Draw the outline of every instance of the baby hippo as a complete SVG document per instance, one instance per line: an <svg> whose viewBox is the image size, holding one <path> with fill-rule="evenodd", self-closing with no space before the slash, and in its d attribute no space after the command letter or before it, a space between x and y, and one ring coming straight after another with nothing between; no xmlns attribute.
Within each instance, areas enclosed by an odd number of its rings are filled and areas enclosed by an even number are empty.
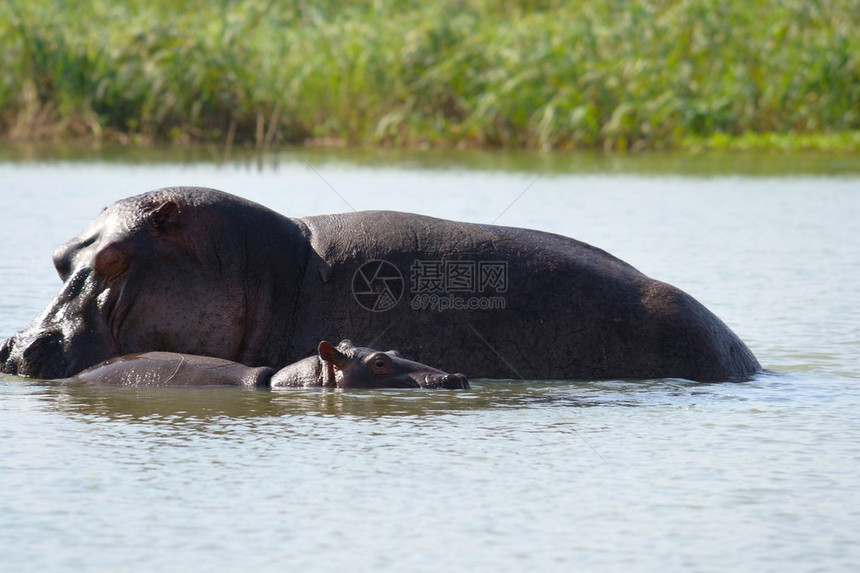
<svg viewBox="0 0 860 573"><path fill-rule="evenodd" d="M113 358L61 381L65 383L84 383L96 385L150 386L205 386L226 385L267 388L303 387L358 388L431 388L466 389L470 386L464 374L449 374L423 364L405 359L396 351L383 352L365 347L356 347L350 340L344 340L336 347L325 340L318 344L318 355L309 357L278 370L267 367L250 367L224 359L167 352L149 352Z"/></svg>

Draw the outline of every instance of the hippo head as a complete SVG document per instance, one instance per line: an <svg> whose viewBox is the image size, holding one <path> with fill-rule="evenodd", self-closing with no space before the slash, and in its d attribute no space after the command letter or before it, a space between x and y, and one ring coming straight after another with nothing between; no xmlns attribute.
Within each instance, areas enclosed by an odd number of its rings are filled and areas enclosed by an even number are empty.
<svg viewBox="0 0 860 573"><path fill-rule="evenodd" d="M8 373L50 379L70 376L109 357L151 350L166 350L226 358L248 364L277 362L279 357L268 356L249 314L253 305L266 304L273 293L251 291L256 283L268 284L258 273L268 272L265 266L252 264L255 256L266 256L246 247L248 242L233 239L255 233L266 234L268 225L278 224L274 218L259 217L266 208L214 190L162 189L117 202L104 210L82 233L54 251L54 265L64 283L59 293L28 328L9 339L0 349L0 370Z"/></svg>
<svg viewBox="0 0 860 573"><path fill-rule="evenodd" d="M326 341L321 341L318 346L319 357L333 372L337 387L352 388L429 388L468 389L469 385L467 378L462 374L449 374L429 366L403 358L398 352L393 350L385 352L363 347L357 347L349 340L343 340L337 347Z"/></svg>

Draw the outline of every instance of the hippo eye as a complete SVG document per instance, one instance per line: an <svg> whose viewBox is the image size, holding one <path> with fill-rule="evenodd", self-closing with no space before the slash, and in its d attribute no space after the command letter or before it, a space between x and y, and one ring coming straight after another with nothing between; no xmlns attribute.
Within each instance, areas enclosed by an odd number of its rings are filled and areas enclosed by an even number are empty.
<svg viewBox="0 0 860 573"><path fill-rule="evenodd" d="M94 265L94 270L97 275L108 280L112 279L123 273L128 266L128 258L122 250L115 246L108 246L103 249L96 255Z"/></svg>
<svg viewBox="0 0 860 573"><path fill-rule="evenodd" d="M382 353L378 353L370 357L369 363L374 371L383 371L387 370L390 364L390 358Z"/></svg>

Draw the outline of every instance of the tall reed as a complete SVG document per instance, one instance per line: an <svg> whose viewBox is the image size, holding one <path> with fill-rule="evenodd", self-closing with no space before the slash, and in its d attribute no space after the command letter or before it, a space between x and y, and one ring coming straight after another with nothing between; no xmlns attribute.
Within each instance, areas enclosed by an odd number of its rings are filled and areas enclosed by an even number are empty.
<svg viewBox="0 0 860 573"><path fill-rule="evenodd" d="M753 0L743 3L708 0L599 0L594 2L470 0L413 1L261 0L207 2L200 0L132 0L121 4L105 0L8 0L0 9L0 133L11 139L90 137L124 140L229 141L263 144L280 141L412 146L474 146L557 149L658 149L772 133L784 141L810 134L852 134L860 129L860 0Z"/></svg>

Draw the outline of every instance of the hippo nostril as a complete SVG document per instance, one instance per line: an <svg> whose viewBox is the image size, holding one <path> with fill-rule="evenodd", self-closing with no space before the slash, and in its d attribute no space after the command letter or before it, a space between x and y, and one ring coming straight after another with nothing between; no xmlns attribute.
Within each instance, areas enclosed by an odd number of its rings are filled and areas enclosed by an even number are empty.
<svg viewBox="0 0 860 573"><path fill-rule="evenodd" d="M6 340L0 349L0 364L7 362L11 354L13 343L13 339L11 338Z"/></svg>
<svg viewBox="0 0 860 573"><path fill-rule="evenodd" d="M38 338L29 344L22 352L22 356L25 358L30 358L33 353L37 352L40 347L44 344L45 340L42 338Z"/></svg>
<svg viewBox="0 0 860 573"><path fill-rule="evenodd" d="M0 350L0 372L11 374L17 374L17 367L14 361L9 360L14 343L14 338L11 338L5 341L5 342Z"/></svg>
<svg viewBox="0 0 860 573"><path fill-rule="evenodd" d="M22 352L22 356L26 359L30 358L42 348L42 351L46 350L51 346L60 344L63 336L57 332L49 332L49 333L41 335L30 343Z"/></svg>
<svg viewBox="0 0 860 573"><path fill-rule="evenodd" d="M449 374L444 377L442 381L442 387L448 389L468 389L469 387L468 379L462 374Z"/></svg>

